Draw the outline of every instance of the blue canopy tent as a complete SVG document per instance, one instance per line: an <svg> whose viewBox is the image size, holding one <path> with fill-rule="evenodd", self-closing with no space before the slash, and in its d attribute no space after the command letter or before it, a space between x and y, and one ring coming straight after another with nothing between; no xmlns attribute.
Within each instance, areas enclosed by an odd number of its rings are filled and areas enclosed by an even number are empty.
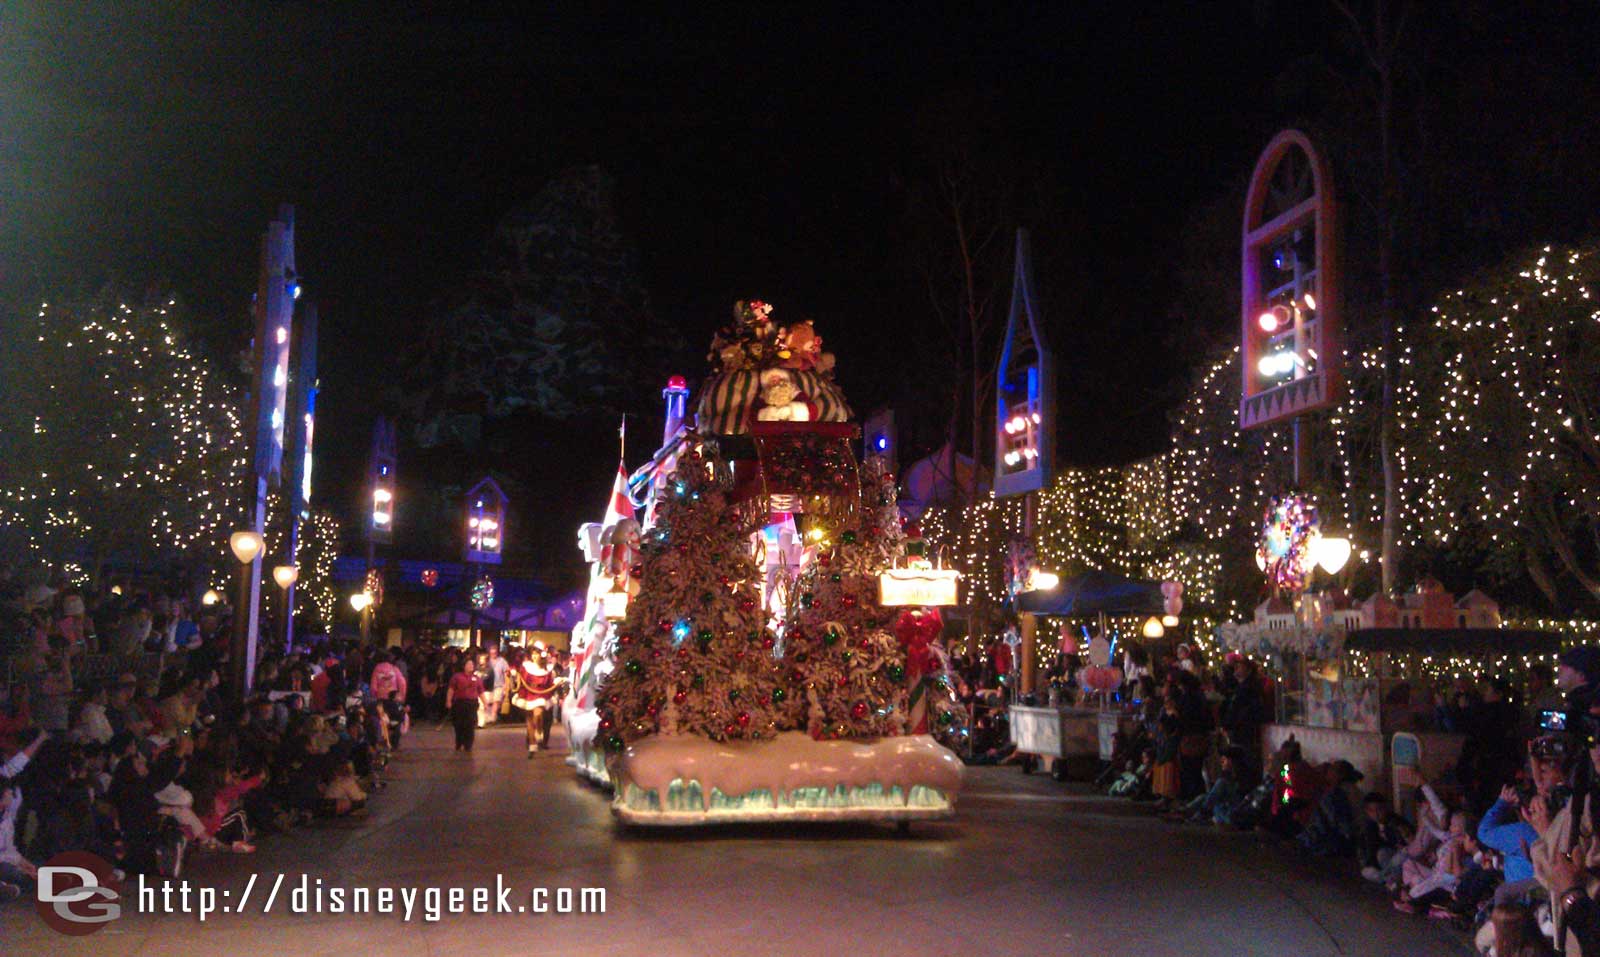
<svg viewBox="0 0 1600 957"><path fill-rule="evenodd" d="M1106 571L1090 571L1062 580L1056 587L1025 592L1018 595L1017 612L1027 614L1072 617L1163 615L1164 607L1160 582L1134 579Z"/></svg>

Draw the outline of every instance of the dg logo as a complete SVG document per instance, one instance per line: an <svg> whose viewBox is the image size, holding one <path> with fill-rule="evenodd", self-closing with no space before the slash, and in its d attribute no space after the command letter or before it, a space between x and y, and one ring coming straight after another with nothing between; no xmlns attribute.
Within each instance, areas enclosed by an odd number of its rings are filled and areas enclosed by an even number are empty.
<svg viewBox="0 0 1600 957"><path fill-rule="evenodd" d="M97 855L79 851L70 851L56 855L38 869L36 910L48 926L60 933L71 936L84 936L94 933L121 915L121 883L115 880L113 867Z"/></svg>

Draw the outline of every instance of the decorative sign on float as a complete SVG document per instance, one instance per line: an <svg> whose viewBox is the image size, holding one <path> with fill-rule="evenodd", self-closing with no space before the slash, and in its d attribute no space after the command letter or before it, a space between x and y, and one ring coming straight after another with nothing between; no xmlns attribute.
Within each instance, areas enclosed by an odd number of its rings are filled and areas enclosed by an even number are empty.
<svg viewBox="0 0 1600 957"><path fill-rule="evenodd" d="M1053 357L1043 337L1035 292L1026 230L1018 230L1013 290L1003 350L997 369L994 493L998 498L1039 490L1048 484L1053 466L1055 390Z"/></svg>
<svg viewBox="0 0 1600 957"><path fill-rule="evenodd" d="M1303 133L1287 129L1276 136L1261 155L1253 173L1246 202L1242 246L1242 389L1240 428L1251 428L1291 419L1306 412L1330 406L1337 400L1341 383L1334 195L1327 165Z"/></svg>
<svg viewBox="0 0 1600 957"><path fill-rule="evenodd" d="M953 569L911 568L901 569L887 569L880 574L880 606L952 606L958 604L958 583L960 572Z"/></svg>

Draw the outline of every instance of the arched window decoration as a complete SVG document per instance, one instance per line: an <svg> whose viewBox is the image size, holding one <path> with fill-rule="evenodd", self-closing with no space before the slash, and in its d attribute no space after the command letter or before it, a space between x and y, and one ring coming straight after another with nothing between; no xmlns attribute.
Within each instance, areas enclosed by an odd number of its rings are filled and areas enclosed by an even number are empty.
<svg viewBox="0 0 1600 957"><path fill-rule="evenodd" d="M1260 157L1251 180L1244 217L1242 276L1242 376L1241 429L1266 425L1331 405L1337 398L1339 383L1338 308L1340 299L1335 252L1336 212L1328 167L1303 133L1288 129L1274 138Z"/></svg>

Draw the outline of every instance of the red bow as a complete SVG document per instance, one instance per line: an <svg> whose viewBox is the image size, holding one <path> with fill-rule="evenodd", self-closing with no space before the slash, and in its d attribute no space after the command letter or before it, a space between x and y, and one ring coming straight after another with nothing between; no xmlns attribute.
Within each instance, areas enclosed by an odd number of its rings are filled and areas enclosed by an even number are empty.
<svg viewBox="0 0 1600 957"><path fill-rule="evenodd" d="M922 675L932 673L938 669L938 657L931 647L932 643L940 634L943 626L942 617L936 609L909 608L902 612L895 626L895 633L906 651L908 670L913 681Z"/></svg>

